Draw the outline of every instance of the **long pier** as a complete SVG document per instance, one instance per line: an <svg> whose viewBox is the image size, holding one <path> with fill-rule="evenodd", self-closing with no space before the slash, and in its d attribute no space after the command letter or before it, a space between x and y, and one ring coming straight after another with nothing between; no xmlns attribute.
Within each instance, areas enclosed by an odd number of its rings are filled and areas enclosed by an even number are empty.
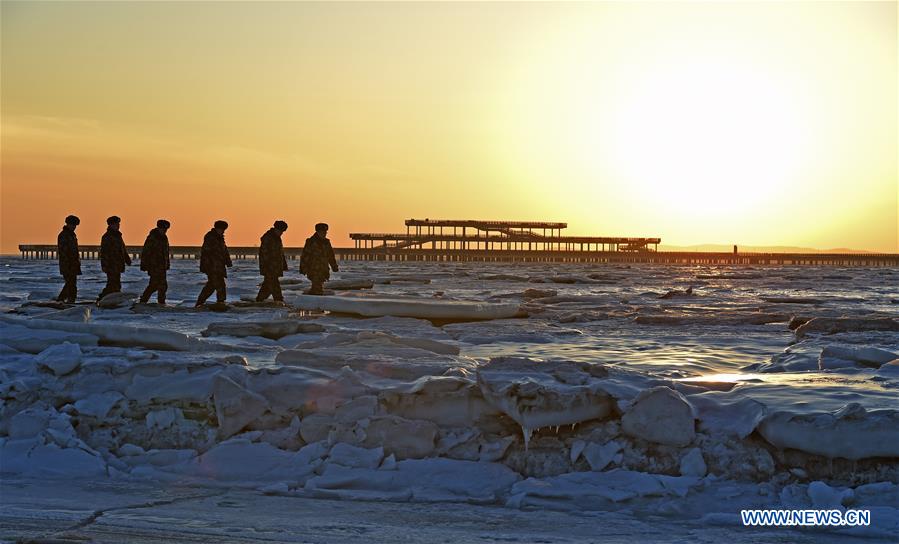
<svg viewBox="0 0 899 544"><path fill-rule="evenodd" d="M815 253L746 253L712 252L620 251L525 249L494 248L488 249L410 248L399 249L389 248L334 248L338 260L414 262L419 261L448 262L472 261L491 262L611 263L631 264L642 263L674 265L748 265L753 266L776 265L844 266L873 267L899 267L899 254L865 254L861 253L841 254ZM22 259L56 259L56 244L21 244L19 248ZM200 246L171 246L172 257L176 259L198 259ZM258 255L258 247L241 246L228 248L234 259L255 259ZM99 258L99 245L80 246L82 259L89 260ZM285 254L289 260L296 260L302 255L302 247L285 247ZM126 246L134 261L139 259L141 246Z"/></svg>
<svg viewBox="0 0 899 544"><path fill-rule="evenodd" d="M734 252L670 252L658 251L659 238L576 236L561 235L568 224L564 222L409 219L405 221L406 233L350 233L353 248L334 248L338 260L383 261L425 261L448 262L471 261L496 262L613 263L648 263L672 265L782 265L899 267L899 254L848 253L844 254L810 253L738 253L735 245ZM22 244L19 248L23 259L56 259L56 245ZM198 259L200 246L171 246L171 254L174 259ZM228 248L234 259L256 259L259 247L239 246ZM82 259L98 259L99 245L80 246ZM302 254L302 247L286 247L284 252L289 260L297 260ZM134 260L138 260L141 246L127 246L127 250Z"/></svg>

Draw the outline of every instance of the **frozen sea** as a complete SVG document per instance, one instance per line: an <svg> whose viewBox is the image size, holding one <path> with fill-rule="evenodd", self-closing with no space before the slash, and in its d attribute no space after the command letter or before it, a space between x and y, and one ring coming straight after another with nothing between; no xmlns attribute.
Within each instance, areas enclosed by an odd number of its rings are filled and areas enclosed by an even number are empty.
<svg viewBox="0 0 899 544"><path fill-rule="evenodd" d="M175 526L196 540L368 541L373 540L592 541L594 522L610 527L609 539L716 541L736 528L735 540L890 539L899 531L899 272L890 268L676 266L572 264L343 262L332 280L372 287L333 291L346 308L374 308L382 318L318 311L293 263L282 283L287 305L251 304L260 280L255 261L236 261L228 276L228 311L195 310L191 307L204 280L193 261L173 260L167 308L126 302L116 309L90 305L104 285L97 261L83 261L78 305L64 310L45 306L62 287L55 262L0 258L0 475L0 538L88 538L119 542L134 521L133 540L165 540ZM745 508L871 509L872 526L806 530L742 528L738 512ZM516 317L481 320L433 318L441 311L484 316L511 307ZM123 276L123 291L139 294L147 278L134 267ZM189 500L190 519L156 511ZM222 514L220 497L237 497L235 517ZM418 537L397 529L400 520L422 528ZM295 520L273 523L274 513L294 510Z"/></svg>

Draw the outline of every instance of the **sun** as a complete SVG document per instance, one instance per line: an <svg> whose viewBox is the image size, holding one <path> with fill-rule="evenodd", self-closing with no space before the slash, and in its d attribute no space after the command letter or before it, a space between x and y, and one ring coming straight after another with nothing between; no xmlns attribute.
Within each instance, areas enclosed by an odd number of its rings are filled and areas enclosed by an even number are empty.
<svg viewBox="0 0 899 544"><path fill-rule="evenodd" d="M602 120L602 141L611 148L603 156L610 174L630 185L632 190L645 195L666 208L702 213L710 211L723 214L751 214L773 198L799 175L808 141L801 118L802 105L791 99L790 88L773 75L758 67L709 62L692 62L660 67L643 75L631 84L631 90L613 112ZM588 126L582 141L589 146L596 138ZM584 156L593 156L595 150L582 149Z"/></svg>
<svg viewBox="0 0 899 544"><path fill-rule="evenodd" d="M657 217L651 224L668 232L705 229L711 220L724 220L734 228L755 229L760 217L769 217L773 209L789 200L805 182L815 161L810 155L815 143L813 107L803 101L809 84L799 75L747 55L729 55L701 51L657 53L632 62L621 58L585 61L582 56L566 55L567 62L556 65L534 61L537 66L515 85L522 98L513 104L504 120L513 127L514 159L551 200L560 190L578 195L583 209L594 203L610 202L603 217L627 218L624 207ZM580 48L589 51L599 50L593 45Z"/></svg>

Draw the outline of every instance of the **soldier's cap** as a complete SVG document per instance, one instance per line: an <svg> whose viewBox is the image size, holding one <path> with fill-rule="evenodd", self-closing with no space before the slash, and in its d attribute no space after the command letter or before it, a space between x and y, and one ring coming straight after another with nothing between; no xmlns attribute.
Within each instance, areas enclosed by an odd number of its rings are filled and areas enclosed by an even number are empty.
<svg viewBox="0 0 899 544"><path fill-rule="evenodd" d="M222 220L216 220L214 224L214 228L226 229L228 228L228 224L226 221Z"/></svg>
<svg viewBox="0 0 899 544"><path fill-rule="evenodd" d="M166 228L164 229L170 228L171 224L170 222L164 219L159 219L156 224L158 229L159 228Z"/></svg>
<svg viewBox="0 0 899 544"><path fill-rule="evenodd" d="M282 231L286 231L288 229L288 225L285 221L281 220L277 220L279 221L275 221L273 226L274 228Z"/></svg>
<svg viewBox="0 0 899 544"><path fill-rule="evenodd" d="M326 231L330 228L329 227L327 223L317 223L315 226L315 230L318 231Z"/></svg>
<svg viewBox="0 0 899 544"><path fill-rule="evenodd" d="M65 224L68 225L78 225L80 224L80 220L77 216L73 215L68 215L65 219Z"/></svg>
<svg viewBox="0 0 899 544"><path fill-rule="evenodd" d="M121 218L117 216L111 216L106 219L107 225L119 224L121 222Z"/></svg>

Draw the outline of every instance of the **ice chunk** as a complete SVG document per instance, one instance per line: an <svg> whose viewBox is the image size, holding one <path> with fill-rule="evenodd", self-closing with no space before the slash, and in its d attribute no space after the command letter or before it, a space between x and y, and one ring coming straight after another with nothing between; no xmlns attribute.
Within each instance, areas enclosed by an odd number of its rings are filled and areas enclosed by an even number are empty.
<svg viewBox="0 0 899 544"><path fill-rule="evenodd" d="M819 357L819 369L823 370L833 368L839 368L847 366L862 366L876 368L895 359L899 358L899 355L885 350L872 347L850 347L834 345L830 345L823 348Z"/></svg>
<svg viewBox="0 0 899 544"><path fill-rule="evenodd" d="M219 374L213 382L213 395L219 426L219 438L226 438L234 435L265 412L268 408L268 402L264 397L242 387L226 376Z"/></svg>
<svg viewBox="0 0 899 544"><path fill-rule="evenodd" d="M11 439L31 438L36 436L49 427L50 420L57 414L53 411L40 408L30 407L16 413L10 420L8 434Z"/></svg>
<svg viewBox="0 0 899 544"><path fill-rule="evenodd" d="M899 358L884 364L877 370L876 374L881 377L899 377Z"/></svg>
<svg viewBox="0 0 899 544"><path fill-rule="evenodd" d="M106 391L108 392L92 394L75 402L74 405L79 414L90 416L100 419L105 419L111 410L120 400L124 398L122 394L117 391Z"/></svg>
<svg viewBox="0 0 899 544"><path fill-rule="evenodd" d="M570 461L573 465L577 461L583 452L587 445L585 441L581 440L577 440L572 443L570 451Z"/></svg>
<svg viewBox="0 0 899 544"><path fill-rule="evenodd" d="M810 333L818 333L831 334L843 332L888 331L899 331L899 320L891 317L881 316L872 316L870 317L815 317L797 328L795 332L797 338L801 338Z"/></svg>
<svg viewBox="0 0 899 544"><path fill-rule="evenodd" d="M895 410L877 410L867 411L858 404L851 404L837 412L827 413L797 414L785 411L776 412L765 418L759 426L759 431L768 442L779 448L790 448L830 458L842 458L854 460L876 457L899 458L899 413Z"/></svg>
<svg viewBox="0 0 899 544"><path fill-rule="evenodd" d="M119 292L108 294L97 302L98 307L107 309L123 307L124 306L133 304L138 295L133 293Z"/></svg>
<svg viewBox="0 0 899 544"><path fill-rule="evenodd" d="M784 304L809 304L816 305L823 304L827 300L822 298L804 297L792 297L788 296L780 297L764 296L762 300L769 303Z"/></svg>
<svg viewBox="0 0 899 544"><path fill-rule="evenodd" d="M697 484L700 479L693 477L676 477L618 469L604 472L572 472L544 479L530 478L513 485L510 493L511 497L507 506L518 507L535 506L533 507L577 508L602 507L609 502L616 503L640 497L685 496L691 487Z"/></svg>
<svg viewBox="0 0 899 544"><path fill-rule="evenodd" d="M333 446L328 457L328 462L335 463L346 467L374 469L379 467L384 456L384 449L380 447L370 449L354 446L344 443L338 443Z"/></svg>
<svg viewBox="0 0 899 544"><path fill-rule="evenodd" d="M304 322L297 320L276 320L270 321L248 322L244 321L234 322L211 322L201 334L205 336L225 335L237 337L257 336L276 340L289 335L304 333L316 333L325 331L325 327L319 324Z"/></svg>
<svg viewBox="0 0 899 544"><path fill-rule="evenodd" d="M425 502L453 502L494 503L520 478L518 474L502 464L434 458L398 461L394 470L373 470L345 467L335 464L327 464L321 475L308 480L305 487L306 493L315 496L352 499L378 499L409 500Z"/></svg>
<svg viewBox="0 0 899 544"><path fill-rule="evenodd" d="M434 451L436 444L436 439L439 429L433 422L421 420L409 420L394 416L379 416L372 418L365 430L366 438L362 444L369 448L383 446L385 452L394 456L399 460L405 459L426 457Z"/></svg>
<svg viewBox="0 0 899 544"><path fill-rule="evenodd" d="M679 298L692 297L696 295L693 292L692 286L685 289L687 290L672 289L663 294L658 296L658 298L663 299Z"/></svg>
<svg viewBox="0 0 899 544"><path fill-rule="evenodd" d="M689 401L696 411L700 429L712 433L733 434L740 438L744 438L750 435L766 415L767 410L765 405L755 400L748 398L740 398L734 399L726 393L712 391L689 396Z"/></svg>
<svg viewBox="0 0 899 544"><path fill-rule="evenodd" d="M593 471L601 471L617 458L619 462L621 458L620 452L623 446L618 442L613 440L603 444L590 443L583 450L583 454L587 461Z"/></svg>
<svg viewBox="0 0 899 544"><path fill-rule="evenodd" d="M327 287L334 290L356 290L369 289L373 288L374 282L370 280L360 279L343 279L341 280L332 280L326 283Z"/></svg>
<svg viewBox="0 0 899 544"><path fill-rule="evenodd" d="M847 504L855 497L852 489L846 488L834 488L821 481L814 481L809 484L808 489L808 495L813 508L820 509L838 509Z"/></svg>
<svg viewBox="0 0 899 544"><path fill-rule="evenodd" d="M297 344L296 349L311 350L330 347L329 352L334 352L333 348L339 348L344 352L354 352L369 353L375 351L402 356L416 356L416 350L432 354L458 355L460 351L459 347L451 344L427 338L404 337L385 332L375 331L363 331L356 333L333 333L320 340Z"/></svg>
<svg viewBox="0 0 899 544"><path fill-rule="evenodd" d="M66 320L80 322L89 322L91 318L91 308L87 306L77 306L49 313L36 315L35 318L58 320Z"/></svg>
<svg viewBox="0 0 899 544"><path fill-rule="evenodd" d="M474 427L482 417L491 417L499 414L498 410L486 402L478 386L469 377L445 376L423 376L408 384L399 385L382 391L379 395L380 402L388 413L410 419L423 419L431 421L442 427Z"/></svg>
<svg viewBox="0 0 899 544"><path fill-rule="evenodd" d="M48 330L89 335L93 335L99 339L99 344L124 347L143 347L151 349L186 351L203 348L202 342L177 331L144 327L134 327L114 324L93 322L87 323L60 321L45 319L20 319L0 316L0 322L23 326L33 330L43 331Z"/></svg>
<svg viewBox="0 0 899 544"><path fill-rule="evenodd" d="M221 365L184 365L184 367L166 367L155 363L152 370L136 369L131 382L124 391L126 397L143 405L154 401L165 402L170 401L206 403L212 394L213 379L222 369Z"/></svg>
<svg viewBox="0 0 899 544"><path fill-rule="evenodd" d="M37 354L50 347L66 342L77 344L81 346L97 346L99 339L97 335L85 333L75 333L63 331L33 329L20 325L16 325L0 320L0 336L2 343L18 351L26 353Z"/></svg>
<svg viewBox="0 0 899 544"><path fill-rule="evenodd" d="M666 386L659 386L644 391L639 394L631 407L622 417L622 429L626 434L652 442L675 446L685 446L691 442L695 436L694 419L691 406L681 394Z"/></svg>
<svg viewBox="0 0 899 544"><path fill-rule="evenodd" d="M326 414L318 413L313 413L303 418L300 423L300 434L304 441L311 443L323 441L327 439L334 424L332 417Z"/></svg>
<svg viewBox="0 0 899 544"><path fill-rule="evenodd" d="M692 448L680 459L680 474L683 476L689 476L702 477L706 475L707 467L699 448Z"/></svg>
<svg viewBox="0 0 899 544"><path fill-rule="evenodd" d="M172 472L201 477L212 478L218 481L241 481L246 482L280 480L304 481L307 477L311 476L320 464L308 451L290 452L278 449L266 443L254 443L244 439L235 438L221 443L195 459L167 469Z"/></svg>
<svg viewBox="0 0 899 544"><path fill-rule="evenodd" d="M422 358L429 358L433 356L432 352L401 346L387 342L371 342L349 343L330 347L326 347L317 341L298 344L298 349L286 349L276 355L275 361L281 365L301 368L314 369L325 374L331 374L344 365L354 367L355 362L361 360L378 361L401 361Z"/></svg>
<svg viewBox="0 0 899 544"><path fill-rule="evenodd" d="M360 297L322 296L299 295L293 302L296 307L306 310L320 310L373 317L382 316L413 317L432 320L458 321L498 319L524 316L518 304L502 303L488 303L407 299L395 299Z"/></svg>
<svg viewBox="0 0 899 544"><path fill-rule="evenodd" d="M106 463L94 452L89 452L79 448L63 448L54 443L44 444L40 439L34 438L15 440L5 440L0 447L0 459L2 459L3 471L21 475L46 476L77 478L104 477L108 476L108 469Z"/></svg>
<svg viewBox="0 0 899 544"><path fill-rule="evenodd" d="M537 299L549 297L554 297L559 294L557 290L549 289L537 289L531 288L525 290L522 294L522 298L527 299Z"/></svg>
<svg viewBox="0 0 899 544"><path fill-rule="evenodd" d="M82 353L79 345L68 342L62 344L51 346L42 351L36 358L36 363L40 366L48 369L58 376L62 376L70 373L77 369L81 364L82 360Z"/></svg>
<svg viewBox="0 0 899 544"><path fill-rule="evenodd" d="M521 425L526 445L533 430L543 427L572 424L605 417L611 412L613 403L611 396L600 388L600 380L608 375L602 366L576 362L543 362L518 358L494 358L477 369L477 382L486 401L503 412Z"/></svg>
<svg viewBox="0 0 899 544"><path fill-rule="evenodd" d="M184 420L183 414L181 410L175 407L169 407L159 410L155 410L148 412L145 420L146 426L149 430L159 430L168 428Z"/></svg>
<svg viewBox="0 0 899 544"><path fill-rule="evenodd" d="M634 318L635 323L644 325L683 326L699 325L704 326L727 326L760 325L787 321L787 317L782 314L777 314L753 312L722 312L717 314L703 315L682 314L670 315L640 315Z"/></svg>

